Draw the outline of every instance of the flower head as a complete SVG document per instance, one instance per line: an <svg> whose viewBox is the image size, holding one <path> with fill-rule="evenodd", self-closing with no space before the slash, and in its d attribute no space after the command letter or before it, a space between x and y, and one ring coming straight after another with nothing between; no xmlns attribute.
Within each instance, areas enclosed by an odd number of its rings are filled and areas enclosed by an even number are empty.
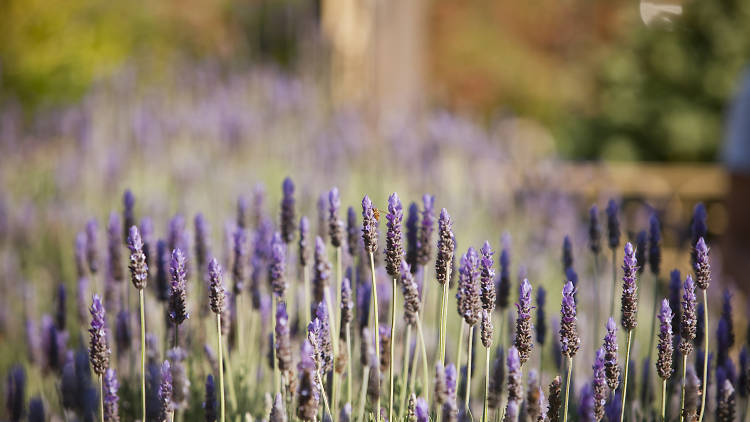
<svg viewBox="0 0 750 422"><path fill-rule="evenodd" d="M414 279L409 266L405 260L402 260L401 265L401 283L404 300L404 317L407 323L412 326L416 324L419 311L420 311L420 299L417 285Z"/></svg>
<svg viewBox="0 0 750 422"><path fill-rule="evenodd" d="M596 255L600 254L601 248L601 226L599 220L599 211L597 205L592 205L589 211L589 228L588 232L589 236L589 247L592 252Z"/></svg>
<svg viewBox="0 0 750 422"><path fill-rule="evenodd" d="M280 228L282 240L287 244L293 241L296 228L295 199L294 197L295 187L290 177L286 177L282 184L283 197L281 202L280 221Z"/></svg>
<svg viewBox="0 0 750 422"><path fill-rule="evenodd" d="M90 344L89 353L91 364L95 373L99 375L103 375L108 367L111 352L107 342L108 337L106 332L107 326L105 316L105 309L98 294L94 294L90 311L92 319L89 330L90 336Z"/></svg>
<svg viewBox="0 0 750 422"><path fill-rule="evenodd" d="M497 295L496 305L501 310L505 310L508 306L511 286L510 271L510 237L507 233L503 235L502 244L502 248L499 259L500 272L496 284Z"/></svg>
<svg viewBox="0 0 750 422"><path fill-rule="evenodd" d="M445 388L446 400L443 404L443 420L447 422L457 422L458 418L458 410L456 398L457 386L457 373L454 364L450 364L445 367Z"/></svg>
<svg viewBox="0 0 750 422"><path fill-rule="evenodd" d="M292 361L290 335L289 318L286 309L286 305L283 301L277 305L275 331L275 338L276 342L275 347L278 367L280 371L286 371L291 369Z"/></svg>
<svg viewBox="0 0 750 422"><path fill-rule="evenodd" d="M362 232L362 236L364 243L365 249L369 254L374 254L378 247L378 220L375 214L375 209L369 196L365 195L362 201L362 215L363 219Z"/></svg>
<svg viewBox="0 0 750 422"><path fill-rule="evenodd" d="M697 323L695 285L692 278L689 274L685 280L683 287L683 296L681 317L680 324L680 330L681 342L679 347L682 354L690 354L693 350L693 341L696 335L696 325Z"/></svg>
<svg viewBox="0 0 750 422"><path fill-rule="evenodd" d="M660 222L657 214L653 212L649 219L648 254L649 266L652 274L658 276L660 272L661 258L661 231Z"/></svg>
<svg viewBox="0 0 750 422"><path fill-rule="evenodd" d="M359 242L359 227L357 223L357 219L356 212L352 206L349 206L347 210L347 244L349 255L352 257L358 256L356 255Z"/></svg>
<svg viewBox="0 0 750 422"><path fill-rule="evenodd" d="M172 253L172 258L170 268L171 279L170 288L170 300L169 313L170 319L177 327L190 317L187 311L187 295L186 272L185 268L186 264L186 259L183 253L180 249L175 249Z"/></svg>
<svg viewBox="0 0 750 422"><path fill-rule="evenodd" d="M419 232L419 210L418 206L415 202L411 202L409 206L405 226L406 250L405 254L407 263L416 271L417 261L418 242Z"/></svg>
<svg viewBox="0 0 750 422"><path fill-rule="evenodd" d="M309 260L310 251L309 240L309 221L306 216L302 216L299 223L299 262L301 267L306 267Z"/></svg>
<svg viewBox="0 0 750 422"><path fill-rule="evenodd" d="M523 279L520 286L519 295L519 301L516 305L517 309L516 328L516 334L514 344L519 354L521 364L524 364L528 359L533 348L534 343L532 335L531 310L532 309L531 300L532 287L527 279ZM573 314L575 319L575 309Z"/></svg>
<svg viewBox="0 0 750 422"><path fill-rule="evenodd" d="M441 285L449 282L449 277L451 269L451 262L454 256L455 242L452 230L452 221L450 216L444 207L441 212L438 224L438 236L436 266L436 270L437 280Z"/></svg>
<svg viewBox="0 0 750 422"><path fill-rule="evenodd" d="M246 231L240 227L237 227L234 232L233 237L233 265L232 272L234 284L233 289L234 294L238 294L244 290L244 286L247 279L247 258L248 252Z"/></svg>
<svg viewBox="0 0 750 422"><path fill-rule="evenodd" d="M561 387L562 385L560 376L558 374L551 382L549 386L548 415L550 422L559 422L560 410L562 406L562 400Z"/></svg>
<svg viewBox="0 0 750 422"><path fill-rule="evenodd" d="M618 213L619 213L619 208L616 202L611 198L606 209L609 244L610 249L614 249L618 247L620 242L620 225Z"/></svg>
<svg viewBox="0 0 750 422"><path fill-rule="evenodd" d="M610 317L606 325L607 333L604 338L604 343L603 347L605 351L604 362L608 386L614 392L617 388L619 383L620 371L618 363L618 346L616 334L617 332L617 327L614 319Z"/></svg>
<svg viewBox="0 0 750 422"><path fill-rule="evenodd" d="M336 248L341 247L343 238L343 223L339 218L339 210L341 203L338 188L334 187L329 191L328 198L328 217L329 235L332 246Z"/></svg>
<svg viewBox="0 0 750 422"><path fill-rule="evenodd" d="M347 324L351 323L353 319L353 303L351 283L349 278L345 277L342 281L341 286L341 295L340 312L341 326L345 328ZM345 331L344 329L340 330L342 338L345 336Z"/></svg>
<svg viewBox="0 0 750 422"><path fill-rule="evenodd" d="M523 400L522 389L522 380L521 365L522 363L518 351L515 347L511 347L508 351L507 361L506 361L508 373L507 384L508 382L508 404L506 410L506 414L510 411L517 411L516 408L520 407L521 401Z"/></svg>
<svg viewBox="0 0 750 422"><path fill-rule="evenodd" d="M11 421L21 421L24 415L25 409L25 404L26 376L23 367L17 364L10 368L6 379L5 398L5 403L7 414Z"/></svg>
<svg viewBox="0 0 750 422"><path fill-rule="evenodd" d="M667 299L664 299L661 304L661 308L658 317L660 321L659 341L657 346L658 354L656 365L659 377L663 379L667 379L671 377L673 371L672 366L673 344L672 320L673 318L672 312Z"/></svg>
<svg viewBox="0 0 750 422"><path fill-rule="evenodd" d="M217 422L217 407L215 386L213 376L212 374L208 374L205 385L205 396L203 406L205 417L205 422Z"/></svg>
<svg viewBox="0 0 750 422"><path fill-rule="evenodd" d="M285 276L286 258L286 246L283 242L280 233L276 232L273 236L271 242L271 252L269 270L269 279L273 292L276 297L280 298L284 296L287 286L287 281Z"/></svg>
<svg viewBox="0 0 750 422"><path fill-rule="evenodd" d="M161 367L161 381L159 385L158 393L160 406L160 413L159 420L164 421L168 420L168 415L174 410L172 402L173 386L171 368L169 361L165 360Z"/></svg>
<svg viewBox="0 0 750 422"><path fill-rule="evenodd" d="M196 265L202 280L204 280L207 260L211 253L210 236L210 228L202 213L198 213L194 218L195 234L195 255Z"/></svg>
<svg viewBox="0 0 750 422"><path fill-rule="evenodd" d="M711 276L709 257L709 249L707 246L703 237L698 239L695 248L696 259L695 270L695 285L702 290L706 290L708 287L710 282Z"/></svg>
<svg viewBox="0 0 750 422"><path fill-rule="evenodd" d="M637 325L637 310L638 302L636 278L637 266L637 262L635 256L635 251L631 243L627 242L623 251L625 251L624 262L622 268L624 273L623 278L623 291L621 301L622 312L621 321L623 328L627 331L634 329Z"/></svg>
<svg viewBox="0 0 750 422"><path fill-rule="evenodd" d="M481 291L482 307L491 314L494 311L496 303L496 295L494 281L495 274L493 257L494 253L488 241L486 241L480 251L481 257L479 262L480 268L480 279Z"/></svg>
<svg viewBox="0 0 750 422"><path fill-rule="evenodd" d="M579 349L580 341L577 330L576 303L574 297L574 287L572 282L569 282L564 285L561 312L560 339L562 354L567 357L571 357L575 355Z"/></svg>
<svg viewBox="0 0 750 422"><path fill-rule="evenodd" d="M562 259L563 269L566 273L568 269L573 267L574 259L573 257L572 244L570 236L566 235L563 240L562 255Z"/></svg>
<svg viewBox="0 0 750 422"><path fill-rule="evenodd" d="M225 288L222 276L222 268L216 259L212 258L208 265L209 279L209 301L211 309L215 314L219 315L223 313L225 306L225 294L226 296Z"/></svg>
<svg viewBox="0 0 750 422"><path fill-rule="evenodd" d="M111 368L106 370L103 380L104 398L104 420L108 422L119 422L119 407L118 403L119 401L118 392L119 384L117 379L115 370Z"/></svg>
<svg viewBox="0 0 750 422"><path fill-rule="evenodd" d="M324 241L320 237L316 237L314 259L313 290L313 298L316 303L325 301L325 290L328 286L330 282L331 273L331 264L329 263Z"/></svg>
<svg viewBox="0 0 750 422"><path fill-rule="evenodd" d="M592 384L594 404L594 409L595 420L599 421L604 417L606 400L608 395L608 389L605 366L605 352L603 347L601 347L597 350L593 368L593 379Z"/></svg>
<svg viewBox="0 0 750 422"><path fill-rule="evenodd" d="M97 273L99 268L99 251L97 243L98 237L98 225L96 219L90 219L87 223L85 228L86 238L86 257L89 270L92 275Z"/></svg>
<svg viewBox="0 0 750 422"><path fill-rule="evenodd" d="M400 267L401 261L404 257L404 252L402 228L403 212L402 205L397 193L393 193L388 200L388 212L386 216L387 222L386 249L386 255L385 259L386 269L389 275L393 278L399 277Z"/></svg>
<svg viewBox="0 0 750 422"><path fill-rule="evenodd" d="M456 295L458 308L458 312L464 319L468 325L473 326L479 322L481 307L480 288L479 281L480 283L479 259L475 249L470 247L467 252L461 259L461 264L459 270L459 284Z"/></svg>
<svg viewBox="0 0 750 422"><path fill-rule="evenodd" d="M537 316L535 328L536 330L536 340L540 345L544 345L546 337L547 327L545 308L546 302L546 290L540 286L537 291L536 302Z"/></svg>
<svg viewBox="0 0 750 422"><path fill-rule="evenodd" d="M131 251L129 268L130 268L132 282L135 287L140 290L144 289L146 285L148 274L148 268L146 262L146 258L143 252L143 242L136 226L131 226L129 231L128 242L128 247Z"/></svg>
<svg viewBox="0 0 750 422"><path fill-rule="evenodd" d="M432 234L434 230L434 223L435 219L434 214L434 205L435 197L431 195L425 194L422 201L423 202L422 217L419 233L417 251L417 262L423 266L427 265L432 254Z"/></svg>

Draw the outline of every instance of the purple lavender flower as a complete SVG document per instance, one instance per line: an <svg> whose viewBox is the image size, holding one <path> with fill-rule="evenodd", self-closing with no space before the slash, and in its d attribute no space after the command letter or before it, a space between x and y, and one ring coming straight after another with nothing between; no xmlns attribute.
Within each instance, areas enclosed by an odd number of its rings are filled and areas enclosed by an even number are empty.
<svg viewBox="0 0 750 422"><path fill-rule="evenodd" d="M695 205L693 214L690 225L691 237L691 247L693 248L691 251L691 263L694 268L697 263L697 256L695 248L700 238L705 238L707 234L707 214L705 206L702 202Z"/></svg>
<svg viewBox="0 0 750 422"><path fill-rule="evenodd" d="M152 277L151 269L156 268L154 261L158 259L156 256L156 245L154 239L154 230L152 221L149 217L145 217L141 220L139 229L143 243L143 251L147 268L147 276L150 281Z"/></svg>
<svg viewBox="0 0 750 422"><path fill-rule="evenodd" d="M452 230L452 221L450 216L444 207L441 212L438 224L439 228L438 233L439 236L437 246L438 251L436 261L436 268L437 280L441 285L449 282L449 273L452 260L454 256L455 242Z"/></svg>
<svg viewBox="0 0 750 422"><path fill-rule="evenodd" d="M328 197L329 205L329 219L328 223L329 227L329 234L332 246L335 248L341 247L343 238L343 223L339 218L339 209L341 205L338 188L335 187L330 190Z"/></svg>
<svg viewBox="0 0 750 422"><path fill-rule="evenodd" d="M117 379L115 369L108 368L103 379L104 383L103 387L104 391L104 418L105 422L119 422L120 419L119 414L119 401L118 392L119 384Z"/></svg>
<svg viewBox="0 0 750 422"><path fill-rule="evenodd" d="M79 279L86 277L87 272L86 251L86 234L83 232L78 232L76 236L74 244L74 254L75 262L76 274Z"/></svg>
<svg viewBox="0 0 750 422"><path fill-rule="evenodd" d="M330 322L326 306L323 302L319 302L315 311L315 318L308 326L308 338L315 351L315 359L319 367L324 374L333 369L333 354L329 328Z"/></svg>
<svg viewBox="0 0 750 422"><path fill-rule="evenodd" d="M688 366L685 379L684 417L686 421L697 421L697 414L701 404L701 383L693 367Z"/></svg>
<svg viewBox="0 0 750 422"><path fill-rule="evenodd" d="M479 264L480 266L480 279L481 291L482 307L491 314L494 311L496 303L496 295L494 283L495 272L494 269L494 262L493 258L494 252L491 247L489 242L486 240L480 251L481 257Z"/></svg>
<svg viewBox="0 0 750 422"><path fill-rule="evenodd" d="M113 212L110 216L107 232L108 249L107 264L108 277L117 282L123 281L125 276L122 266L121 246L122 244L122 231L123 229L119 218L117 214Z"/></svg>
<svg viewBox="0 0 750 422"><path fill-rule="evenodd" d="M589 228L588 232L589 236L589 247L594 255L598 255L601 250L601 227L599 221L599 211L597 205L592 205L589 211Z"/></svg>
<svg viewBox="0 0 750 422"><path fill-rule="evenodd" d="M518 417L517 412L523 399L522 394L522 380L521 365L522 365L518 351L515 347L511 347L508 351L507 363L508 375L508 403L506 409L506 414L510 421L517 421Z"/></svg>
<svg viewBox="0 0 750 422"><path fill-rule="evenodd" d="M740 371L738 381L738 385L739 395L744 398L748 397L750 390L750 360L747 347L746 345L743 345L739 355Z"/></svg>
<svg viewBox="0 0 750 422"><path fill-rule="evenodd" d="M161 380L159 386L158 394L160 407L160 412L159 421L166 421L169 419L169 415L173 410L172 401L173 387L171 369L169 361L165 360L161 367Z"/></svg>
<svg viewBox="0 0 750 422"><path fill-rule="evenodd" d="M447 402L447 389L445 375L445 368L442 362L438 361L435 365L435 377L434 381L435 397L435 402L440 409L443 405L443 404Z"/></svg>
<svg viewBox="0 0 750 422"><path fill-rule="evenodd" d="M378 219L375 214L375 209L369 197L365 195L362 201L362 214L363 218L362 233L362 238L364 242L365 249L369 254L374 254L377 249L378 233L377 234L378 226Z"/></svg>
<svg viewBox="0 0 750 422"><path fill-rule="evenodd" d="M205 219L202 213L198 213L194 218L195 234L195 253L196 265L200 279L204 280L207 261L211 255L210 234L210 228L209 224Z"/></svg>
<svg viewBox="0 0 750 422"><path fill-rule="evenodd" d="M25 407L24 400L25 402L26 379L25 373L23 368L20 364L16 364L10 368L6 379L5 400L7 415L12 422L20 422L24 415Z"/></svg>
<svg viewBox="0 0 750 422"><path fill-rule="evenodd" d="M58 331L65 331L66 325L66 298L67 296L65 286L63 283L58 284L55 318L55 325Z"/></svg>
<svg viewBox="0 0 750 422"><path fill-rule="evenodd" d="M669 379L673 371L672 367L673 343L672 321L673 315L667 299L663 299L661 309L658 315L660 322L659 341L657 347L658 355L656 364L658 376L663 379Z"/></svg>
<svg viewBox="0 0 750 422"><path fill-rule="evenodd" d="M29 409L28 422L46 422L44 406L42 399L38 396L30 398L29 405Z"/></svg>
<svg viewBox="0 0 750 422"><path fill-rule="evenodd" d="M95 275L98 271L99 265L99 251L97 242L98 236L98 227L96 219L91 219L87 222L85 231L86 233L86 256L90 273Z"/></svg>
<svg viewBox="0 0 750 422"><path fill-rule="evenodd" d="M563 294L561 312L560 341L562 354L571 359L578 351L580 344L580 339L577 330L576 303L574 297L574 287L572 282L567 282L563 289Z"/></svg>
<svg viewBox="0 0 750 422"><path fill-rule="evenodd" d="M190 381L187 374L187 369L185 365L185 361L187 357L187 352L178 346L167 351L167 357L171 364L172 392L171 400L173 409L183 409L187 407L187 403L190 392Z"/></svg>
<svg viewBox="0 0 750 422"><path fill-rule="evenodd" d="M352 258L356 256L357 249L359 242L359 227L357 221L356 212L351 205L347 210L347 245L349 254Z"/></svg>
<svg viewBox="0 0 750 422"><path fill-rule="evenodd" d="M570 267L565 271L566 275L566 281L570 281L573 285L576 290L574 294L577 299L577 287L579 279L577 272L571 267Z"/></svg>
<svg viewBox="0 0 750 422"><path fill-rule="evenodd" d="M593 395L593 409L596 422L600 420L604 417L606 400L608 395L608 387L605 366L605 351L603 347L601 347L597 350L593 369L593 379L592 383Z"/></svg>
<svg viewBox="0 0 750 422"><path fill-rule="evenodd" d="M636 236L635 257L636 262L640 264L637 268L637 274L640 275L645 269L645 265L647 261L646 257L646 253L648 248L648 236L645 230L641 230Z"/></svg>
<svg viewBox="0 0 750 422"><path fill-rule="evenodd" d="M617 388L619 383L620 369L617 361L618 359L618 346L616 334L617 330L616 324L614 319L610 317L606 325L607 333L604 338L604 343L603 347L605 351L604 362L608 386L614 392Z"/></svg>
<svg viewBox="0 0 750 422"><path fill-rule="evenodd" d="M183 253L180 249L175 249L172 253L172 258L170 268L171 279L170 288L170 294L169 313L170 319L177 327L190 317L187 308L187 304L186 265L186 259Z"/></svg>
<svg viewBox="0 0 750 422"><path fill-rule="evenodd" d="M403 236L402 231L403 210L402 205L397 193L394 192L388 199L388 212L386 216L387 221L386 250L386 257L385 261L387 273L393 278L400 278L400 265L404 256Z"/></svg>
<svg viewBox="0 0 750 422"><path fill-rule="evenodd" d="M606 210L607 218L608 235L609 239L609 245L610 249L615 249L619 246L620 240L620 225L618 213L619 213L619 208L616 202L612 199L610 199Z"/></svg>
<svg viewBox="0 0 750 422"><path fill-rule="evenodd" d="M237 227L242 229L246 229L250 226L248 225L250 219L249 212L249 206L248 199L245 195L240 195L237 199L237 207L236 205L237 213L237 217L236 221Z"/></svg>
<svg viewBox="0 0 750 422"><path fill-rule="evenodd" d="M425 399L419 396L416 403L416 422L429 422L429 408L427 403Z"/></svg>
<svg viewBox="0 0 750 422"><path fill-rule="evenodd" d="M423 197L423 205L422 218L417 245L417 263L422 266L426 266L427 265L432 254L432 234L434 230L434 223L435 219L434 214L434 196L425 194Z"/></svg>
<svg viewBox="0 0 750 422"><path fill-rule="evenodd" d="M735 390L732 383L728 378L723 383L719 385L718 392L719 398L716 413L716 420L722 422L732 422L736 420L736 397Z"/></svg>
<svg viewBox="0 0 750 422"><path fill-rule="evenodd" d="M281 393L276 393L276 394L270 414L269 418L269 422L287 422L286 408L282 399Z"/></svg>
<svg viewBox="0 0 750 422"><path fill-rule="evenodd" d="M222 269L218 262L215 258L212 258L208 265L209 279L209 301L211 309L215 314L219 315L224 312L225 304L225 296L226 294L224 284L222 277Z"/></svg>
<svg viewBox="0 0 750 422"><path fill-rule="evenodd" d="M123 238L127 238L129 234L128 231L130 227L136 225L136 221L134 213L135 197L129 189L126 189L123 195L123 217L124 227Z"/></svg>
<svg viewBox="0 0 750 422"><path fill-rule="evenodd" d="M345 277L342 281L341 288L340 319L341 323L340 338L345 339L346 326L352 322L353 318L353 304L351 283L349 277Z"/></svg>
<svg viewBox="0 0 750 422"><path fill-rule="evenodd" d="M310 251L309 242L309 221L306 216L302 216L299 223L299 260L300 266L305 267L309 260Z"/></svg>
<svg viewBox="0 0 750 422"><path fill-rule="evenodd" d="M109 364L110 350L107 341L105 310L99 295L94 294L90 312L92 317L89 332L91 336L90 341L89 356L94 372L100 376L104 374Z"/></svg>
<svg viewBox="0 0 750 422"><path fill-rule="evenodd" d="M286 371L292 369L292 361L290 337L290 333L289 320L286 309L286 305L284 302L280 302L277 306L276 316L275 335L276 342L275 347L276 350L277 364L280 371Z"/></svg>
<svg viewBox="0 0 750 422"><path fill-rule="evenodd" d="M519 301L516 305L517 309L516 328L516 334L514 344L519 354L521 366L527 361L534 346L534 341L532 336L531 309L532 309L531 300L532 287L528 280L524 279L521 283L519 293ZM575 304L573 301L573 307L572 311L573 319L573 330L575 330ZM575 349L570 356L574 355L577 348L577 344ZM562 307L565 308L565 302Z"/></svg>
<svg viewBox="0 0 750 422"><path fill-rule="evenodd" d="M579 402L578 411L578 421L583 422L593 422L599 419L595 419L595 401L593 389L590 383L586 383L580 390L578 402Z"/></svg>
<svg viewBox="0 0 750 422"><path fill-rule="evenodd" d="M304 421L314 421L318 412L320 395L316 373L316 366L314 358L314 351L310 342L306 339L302 344L300 354L300 360L297 367L299 375L297 394L297 417Z"/></svg>
<svg viewBox="0 0 750 422"><path fill-rule="evenodd" d="M543 346L546 338L547 326L545 309L546 301L546 290L540 286L537 291L536 302L537 316L535 328L536 328L536 341Z"/></svg>
<svg viewBox="0 0 750 422"><path fill-rule="evenodd" d="M234 232L233 238L234 242L234 255L232 272L234 284L233 290L235 295L241 293L244 289L244 284L247 278L247 243L245 231L241 228L237 227Z"/></svg>
<svg viewBox="0 0 750 422"><path fill-rule="evenodd" d="M324 241L320 237L316 237L314 260L313 289L313 299L315 303L323 302L325 299L325 292L329 285L331 276L331 265L328 260Z"/></svg>
<svg viewBox="0 0 750 422"><path fill-rule="evenodd" d="M559 419L560 412L562 405L562 398L561 387L562 385L561 378L558 374L551 382L549 386L548 412L547 413L550 422L559 422L560 418ZM608 420L617 420L613 418Z"/></svg>
<svg viewBox="0 0 750 422"><path fill-rule="evenodd" d="M528 380L528 391L526 397L526 411L529 421L543 421L546 415L543 409L544 403L544 394L539 383L539 377L534 369L529 371Z"/></svg>
<svg viewBox="0 0 750 422"><path fill-rule="evenodd" d="M696 305L695 286L692 277L688 274L683 286L684 294L683 292L682 310L680 324L680 334L682 340L680 344L680 352L684 355L690 354L693 350L693 343L696 333L697 316L696 315Z"/></svg>
<svg viewBox="0 0 750 422"><path fill-rule="evenodd" d="M458 422L458 410L456 397L457 387L457 375L455 366L452 363L445 367L445 377L446 401L443 405L443 420L447 422Z"/></svg>
<svg viewBox="0 0 750 422"><path fill-rule="evenodd" d="M479 270L479 259L475 249L471 246L461 259L461 264L459 270L459 284L456 295L459 315L462 316L468 325L473 326L479 322L481 307L481 294L479 282L480 273Z"/></svg>
<svg viewBox="0 0 750 422"><path fill-rule="evenodd" d="M504 234L502 245L503 245L499 259L500 273L496 283L497 295L497 299L496 306L503 312L508 306L511 286L510 271L510 237Z"/></svg>
<svg viewBox="0 0 750 422"><path fill-rule="evenodd" d="M649 249L648 254L650 271L654 275L658 277L660 272L661 258L661 231L660 222L657 213L652 213L649 220L649 228L648 245Z"/></svg>
<svg viewBox="0 0 750 422"><path fill-rule="evenodd" d="M695 285L702 290L706 290L709 285L711 277L709 258L709 249L706 244L703 237L698 239L695 248L696 261L695 268Z"/></svg>
<svg viewBox="0 0 750 422"><path fill-rule="evenodd" d="M205 422L216 422L218 418L217 417L217 408L216 393L214 380L212 374L208 374L205 385L205 396L203 404L204 413L205 417L204 418Z"/></svg>
<svg viewBox="0 0 750 422"><path fill-rule="evenodd" d="M273 236L271 243L271 261L269 267L269 278L273 292L279 298L283 298L287 287L287 281L285 277L285 263L286 265L285 250L286 247L282 240L280 233L276 232Z"/></svg>
<svg viewBox="0 0 750 422"><path fill-rule="evenodd" d="M406 252L405 251L406 260L410 267L416 272L419 231L419 210L418 206L415 202L411 202L408 209L407 218L405 224Z"/></svg>
<svg viewBox="0 0 750 422"><path fill-rule="evenodd" d="M167 248L167 242L160 238L157 242L157 250L156 263L157 267L156 274L156 286L157 299L161 302L166 302L169 298L169 280L168 271L171 258L169 250Z"/></svg>
<svg viewBox="0 0 750 422"><path fill-rule="evenodd" d="M722 300L722 307L720 319L726 322L726 332L727 336L724 343L727 350L733 346L735 342L734 326L732 318L732 303L731 305L732 293L726 288L723 293Z"/></svg>
<svg viewBox="0 0 750 422"><path fill-rule="evenodd" d="M132 334L130 322L130 313L124 309L117 313L115 327L115 341L118 352L118 356L124 356L126 352L130 349L132 341Z"/></svg>
<svg viewBox="0 0 750 422"><path fill-rule="evenodd" d="M501 344L497 349L495 360L493 363L489 389L488 406L491 409L498 409L500 405L502 397L503 386L505 375L505 366L504 351Z"/></svg>
<svg viewBox="0 0 750 422"><path fill-rule="evenodd" d="M563 239L562 255L563 273L567 272L569 268L572 268L574 261L572 247L572 243L570 238L567 234Z"/></svg>
<svg viewBox="0 0 750 422"><path fill-rule="evenodd" d="M635 256L635 252L632 244L627 242L624 249L625 254L624 259L624 263L622 267L624 273L623 278L623 291L621 301L622 314L621 321L623 328L627 331L635 329L637 325L637 307L638 303L636 277L637 263Z"/></svg>
<svg viewBox="0 0 750 422"><path fill-rule="evenodd" d="M669 306L672 311L672 315L673 315L671 324L674 330L679 330L681 309L680 302L680 292L682 285L681 275L679 270L675 269L670 272L669 293ZM676 341L680 336L675 336Z"/></svg>
<svg viewBox="0 0 750 422"><path fill-rule="evenodd" d="M131 273L131 279L134 286L139 290L143 290L146 286L148 275L148 269L143 251L143 243L137 228L136 226L131 226L130 229L128 239L128 247L131 251L129 268Z"/></svg>
<svg viewBox="0 0 750 422"><path fill-rule="evenodd" d="M280 221L280 228L283 241L287 244L291 243L294 239L294 234L296 229L295 225L296 221L294 192L295 188L291 178L287 177L283 182L282 186L283 198L281 202Z"/></svg>

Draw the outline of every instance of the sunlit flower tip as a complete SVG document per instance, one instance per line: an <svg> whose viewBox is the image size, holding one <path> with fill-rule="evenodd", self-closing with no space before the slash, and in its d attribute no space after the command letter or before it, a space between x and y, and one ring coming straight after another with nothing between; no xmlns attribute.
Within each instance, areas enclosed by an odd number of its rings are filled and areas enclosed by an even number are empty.
<svg viewBox="0 0 750 422"><path fill-rule="evenodd" d="M634 329L637 325L637 314L638 300L636 279L637 263L635 256L635 251L631 243L627 242L624 248L625 253L623 267L623 289L621 301L621 321L623 328L627 331Z"/></svg>
<svg viewBox="0 0 750 422"><path fill-rule="evenodd" d="M404 256L404 251L402 227L403 213L402 205L397 193L394 192L388 199L388 212L386 216L387 222L386 247L386 254L385 258L386 270L391 277L396 278L400 276L400 264Z"/></svg>

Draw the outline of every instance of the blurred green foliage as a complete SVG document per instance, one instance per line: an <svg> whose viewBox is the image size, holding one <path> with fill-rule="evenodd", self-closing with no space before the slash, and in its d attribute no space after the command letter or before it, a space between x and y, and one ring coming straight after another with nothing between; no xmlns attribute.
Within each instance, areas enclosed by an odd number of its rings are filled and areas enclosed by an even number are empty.
<svg viewBox="0 0 750 422"><path fill-rule="evenodd" d="M719 1L684 1L683 14L669 23L657 23L647 27L641 23L639 16L633 16L633 30L614 46L606 57L597 76L594 102L584 119L572 118L566 121L563 148L570 157L628 160L707 161L716 159L717 149L722 141L725 113L750 55L750 3L743 0L723 0Z"/></svg>

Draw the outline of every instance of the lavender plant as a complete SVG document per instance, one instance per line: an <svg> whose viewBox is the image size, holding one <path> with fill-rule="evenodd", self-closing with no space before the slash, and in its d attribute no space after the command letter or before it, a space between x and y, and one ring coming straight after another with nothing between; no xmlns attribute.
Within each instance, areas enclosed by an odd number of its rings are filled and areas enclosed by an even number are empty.
<svg viewBox="0 0 750 422"><path fill-rule="evenodd" d="M567 372L565 394L565 401L563 409L563 422L567 421L568 413L568 405L573 363L573 358L579 349L580 341L577 330L576 302L574 296L575 290L572 282L568 281L563 288L562 297L561 314L560 337L561 349L562 353L567 359Z"/></svg>
<svg viewBox="0 0 750 422"><path fill-rule="evenodd" d="M623 290L621 302L621 323L627 334L626 352L624 378L622 397L623 406L621 412L620 421L623 422L626 405L628 378L630 363L630 357L632 334L637 325L637 308L638 304L637 287L637 275L638 267L633 246L628 242L625 246L624 250L623 277Z"/></svg>
<svg viewBox="0 0 750 422"><path fill-rule="evenodd" d="M707 290L709 286L711 278L711 272L709 258L709 250L703 237L699 237L695 245L695 285L702 290L703 294L704 318L704 327L708 328L708 313ZM699 417L699 422L703 421L705 410L706 395L704 391L701 397L701 403ZM707 379L708 367L708 359L704 359L703 372L703 376L704 384ZM704 335L704 353L708 353L709 336L707 330Z"/></svg>
<svg viewBox="0 0 750 422"><path fill-rule="evenodd" d="M143 243L136 226L132 226L129 231L128 244L130 251L130 263L129 267L131 274L132 283L139 293L140 324L141 330L141 393L142 415L144 421L146 417L146 384L145 380L146 376L145 341L145 307L144 290L146 286L148 269L143 252Z"/></svg>

